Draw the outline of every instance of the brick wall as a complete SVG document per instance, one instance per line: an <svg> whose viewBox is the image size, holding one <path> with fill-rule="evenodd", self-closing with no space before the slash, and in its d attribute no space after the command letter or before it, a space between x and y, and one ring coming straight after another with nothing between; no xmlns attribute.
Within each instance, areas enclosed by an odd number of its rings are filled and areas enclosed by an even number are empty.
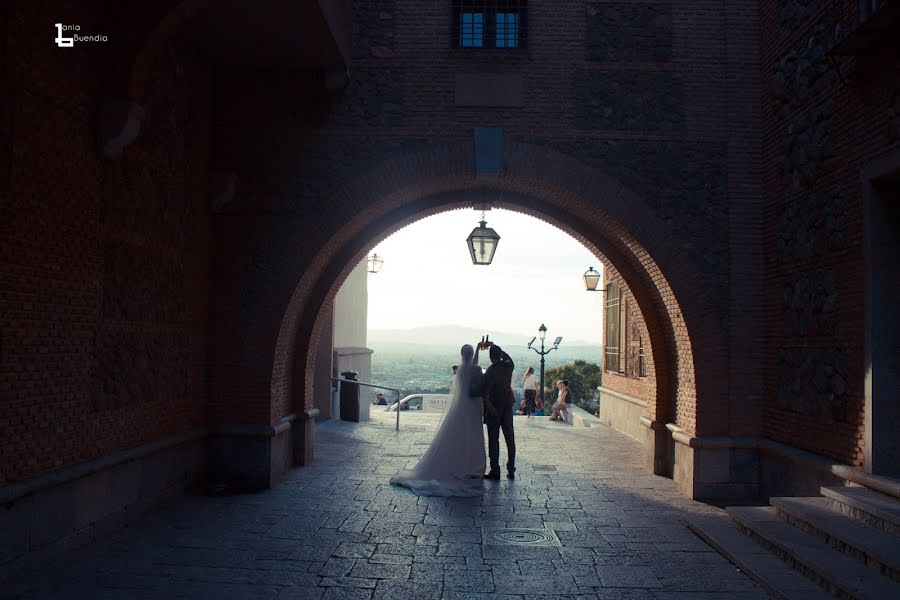
<svg viewBox="0 0 900 600"><path fill-rule="evenodd" d="M358 0L354 2L351 77L348 89L328 96L322 73L220 70L214 81L204 62L166 46L139 80L147 115L139 140L117 161L102 160L94 144L100 102L130 88L115 52L89 47L62 50L52 45L54 21L79 23L86 32L112 27L132 51L145 38L135 15L107 13L92 3L4 5L3 93L0 105L0 181L3 286L0 290L0 482L12 481L206 422L269 424L312 404L312 360L295 360L315 353L327 307L342 279L376 241L428 214L471 206L486 184L473 180L473 127L504 128L504 174L488 186L494 204L523 211L564 229L605 259L608 276L619 278L630 296L631 321L646 329L647 379L608 377L604 384L639 398L665 398L653 415L701 435L765 435L857 465L861 460L863 394L861 165L900 143L897 60L841 61L839 74L823 56L837 21L847 29L855 19L855 1L771 0L757 3L568 0L529 3L529 38L526 50L473 52L451 49L449 3L437 0ZM210 217L205 188L209 170L231 173L239 180L237 197ZM505 82L505 103L492 94L458 83L487 76ZM462 90L489 101L461 102Z"/></svg>
<svg viewBox="0 0 900 600"><path fill-rule="evenodd" d="M625 348L620 350L620 360L624 360L624 368L619 371L609 371L604 362L603 387L610 389L643 401L648 404L648 416L657 415L657 409L655 364L652 346L644 318L627 283L613 266L604 261L603 278L603 290L611 283L619 284L626 305L624 325L625 337ZM646 364L644 377L640 376L638 351L642 339ZM606 323L606 313L604 309L604 328ZM604 306L606 301L606 294L603 294ZM604 344L607 337L604 332Z"/></svg>
<svg viewBox="0 0 900 600"><path fill-rule="evenodd" d="M765 171L766 322L764 363L766 396L765 433L769 437L855 465L862 465L864 424L863 196L860 169L875 157L899 145L895 127L891 127L898 111L891 99L898 97L897 48L884 50L870 59L838 58L832 64L825 53L836 42L836 24L846 33L855 26L858 2L838 2L783 0L762 2L761 44Z"/></svg>
<svg viewBox="0 0 900 600"><path fill-rule="evenodd" d="M95 144L97 111L109 85L108 52L86 45L62 49L53 44L55 22L78 23L86 35L108 27L90 2L49 7L40 3L14 2L9 9L2 56L4 77L3 123L11 152L0 154L2 165L0 284L0 485L186 429L203 421L205 400L208 222L204 195L209 105L207 72L195 64L168 51L153 67L143 135L118 161L103 160Z"/></svg>

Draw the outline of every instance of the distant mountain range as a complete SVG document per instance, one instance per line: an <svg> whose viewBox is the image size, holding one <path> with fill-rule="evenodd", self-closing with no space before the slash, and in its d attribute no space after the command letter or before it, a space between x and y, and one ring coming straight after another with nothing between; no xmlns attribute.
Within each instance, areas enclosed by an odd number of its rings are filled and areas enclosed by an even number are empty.
<svg viewBox="0 0 900 600"><path fill-rule="evenodd" d="M404 330L400 329L373 329L368 331L367 338L369 347L373 349L415 345L415 346L454 347L467 343L474 344L487 334L491 340L503 347L510 346L526 346L532 336L505 332L477 329L469 327L453 325L436 325L419 327ZM565 346L569 348L582 347L598 348L601 344L580 340L569 340L564 338L561 346ZM549 336L547 343L551 343L555 336Z"/></svg>

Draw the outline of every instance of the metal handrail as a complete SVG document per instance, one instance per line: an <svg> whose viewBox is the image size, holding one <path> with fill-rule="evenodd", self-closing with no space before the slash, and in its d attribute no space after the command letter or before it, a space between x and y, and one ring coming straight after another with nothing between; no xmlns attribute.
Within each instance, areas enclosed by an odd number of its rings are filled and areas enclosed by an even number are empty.
<svg viewBox="0 0 900 600"><path fill-rule="evenodd" d="M363 382L334 376L330 379L334 381L350 383L370 387L397 392L398 397L397 404L397 414L395 430L399 431L399 426L400 408L399 404L401 399L401 390L386 386L367 382Z"/></svg>

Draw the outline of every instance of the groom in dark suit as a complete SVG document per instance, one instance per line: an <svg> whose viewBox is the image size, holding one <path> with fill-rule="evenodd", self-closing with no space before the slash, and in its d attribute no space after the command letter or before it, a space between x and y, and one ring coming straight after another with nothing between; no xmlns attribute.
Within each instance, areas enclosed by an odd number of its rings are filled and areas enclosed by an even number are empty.
<svg viewBox="0 0 900 600"><path fill-rule="evenodd" d="M490 462L490 471L485 475L486 479L500 480L499 457L499 433L502 428L507 448L508 459L507 464L508 479L514 479L515 465L515 444L513 428L513 411L514 397L511 386L514 364L509 355L496 345L490 345L489 357L492 363L485 372L482 395L485 409L484 421L488 431L488 446Z"/></svg>

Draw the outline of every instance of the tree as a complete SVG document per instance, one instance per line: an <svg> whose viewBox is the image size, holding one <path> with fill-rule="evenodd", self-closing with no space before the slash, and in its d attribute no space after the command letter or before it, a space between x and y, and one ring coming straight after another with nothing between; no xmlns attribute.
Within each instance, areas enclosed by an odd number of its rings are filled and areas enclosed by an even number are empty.
<svg viewBox="0 0 900 600"><path fill-rule="evenodd" d="M555 383L559 380L568 380L569 384L570 396L572 403L589 412L595 411L598 396L597 387L601 385L602 373L599 365L583 360L575 360L574 363L558 366L545 371L545 386L544 397L548 407L556 400L557 394Z"/></svg>

